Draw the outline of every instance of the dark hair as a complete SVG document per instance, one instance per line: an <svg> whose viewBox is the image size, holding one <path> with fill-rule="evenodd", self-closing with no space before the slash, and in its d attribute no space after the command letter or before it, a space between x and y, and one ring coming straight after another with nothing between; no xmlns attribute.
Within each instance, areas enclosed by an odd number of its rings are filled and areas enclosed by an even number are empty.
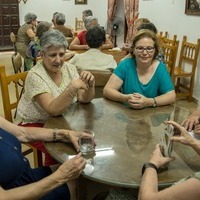
<svg viewBox="0 0 200 200"><path fill-rule="evenodd" d="M104 29L102 27L98 26L94 26L90 28L89 29L86 34L86 41L89 47L92 48L98 48L104 43L106 39L106 35Z"/></svg>
<svg viewBox="0 0 200 200"><path fill-rule="evenodd" d="M158 56L159 52L159 44L158 39L155 33L150 30L145 29L141 29L141 30L137 32L132 41L131 49L131 53L134 58L136 56L133 54L136 43L141 39L147 37L147 38L151 38L154 42L155 51L154 56L155 59Z"/></svg>
<svg viewBox="0 0 200 200"><path fill-rule="evenodd" d="M50 29L50 28L52 24L48 22L42 21L44 22L41 22L37 25L36 30L36 36L39 38L41 38L42 34Z"/></svg>
<svg viewBox="0 0 200 200"><path fill-rule="evenodd" d="M144 23L140 25L137 29L138 31L142 29L147 29L153 31L156 35L157 33L157 29L154 24L150 22L151 23Z"/></svg>

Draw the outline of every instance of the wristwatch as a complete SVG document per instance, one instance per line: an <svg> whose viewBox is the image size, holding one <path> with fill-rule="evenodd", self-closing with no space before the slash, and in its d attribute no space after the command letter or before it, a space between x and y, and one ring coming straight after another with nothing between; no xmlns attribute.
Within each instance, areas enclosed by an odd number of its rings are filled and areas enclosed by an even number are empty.
<svg viewBox="0 0 200 200"><path fill-rule="evenodd" d="M153 98L154 102L152 106L154 109L157 105L157 103L155 98Z"/></svg>
<svg viewBox="0 0 200 200"><path fill-rule="evenodd" d="M151 168L155 169L158 174L158 167L154 164L150 162L146 162L148 163L144 163L142 169L142 176L147 168Z"/></svg>

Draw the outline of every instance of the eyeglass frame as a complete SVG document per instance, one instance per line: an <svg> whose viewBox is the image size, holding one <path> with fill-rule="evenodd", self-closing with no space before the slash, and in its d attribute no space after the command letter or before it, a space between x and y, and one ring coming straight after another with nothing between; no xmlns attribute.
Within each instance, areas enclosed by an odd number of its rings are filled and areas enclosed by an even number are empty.
<svg viewBox="0 0 200 200"><path fill-rule="evenodd" d="M135 50L139 53L143 53L144 51L144 50L149 54L153 53L155 49L155 47L149 46L146 47L138 46L134 48L136 49ZM138 48L142 48L139 50L138 52ZM148 49L149 48L151 49Z"/></svg>

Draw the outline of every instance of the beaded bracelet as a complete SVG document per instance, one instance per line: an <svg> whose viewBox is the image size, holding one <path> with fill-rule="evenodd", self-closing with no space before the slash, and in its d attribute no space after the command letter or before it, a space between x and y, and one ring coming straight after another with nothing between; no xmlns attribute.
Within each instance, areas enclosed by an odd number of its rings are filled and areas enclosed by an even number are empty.
<svg viewBox="0 0 200 200"><path fill-rule="evenodd" d="M57 138L56 139L56 134L57 128L54 128L53 131L53 141L56 142Z"/></svg>

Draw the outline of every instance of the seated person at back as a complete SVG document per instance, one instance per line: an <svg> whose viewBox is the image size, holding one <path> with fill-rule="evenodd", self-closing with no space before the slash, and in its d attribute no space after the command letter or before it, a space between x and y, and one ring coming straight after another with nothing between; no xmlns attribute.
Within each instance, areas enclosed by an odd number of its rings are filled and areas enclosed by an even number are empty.
<svg viewBox="0 0 200 200"><path fill-rule="evenodd" d="M86 40L85 36L90 27L98 25L98 21L97 18L92 17L94 16L90 16L85 18L84 23L86 30L84 30L78 34L70 44L69 49L71 50L80 49L85 50L89 49L89 47L86 41ZM106 38L106 40L104 44L102 45L102 49L108 49L113 48L113 45L109 38Z"/></svg>
<svg viewBox="0 0 200 200"><path fill-rule="evenodd" d="M66 18L64 14L62 13L57 13L56 15L55 13L54 20L54 29L56 29L60 31L64 34L65 37L73 37L73 35L72 30L68 28L64 25L66 21Z"/></svg>
<svg viewBox="0 0 200 200"><path fill-rule="evenodd" d="M106 54L102 52L101 53L101 48L103 44L104 44L106 39L106 35L104 29L101 28L103 27L97 26L93 26L87 31L86 36L86 41L90 49L85 52L81 54L76 54L69 62L77 66L78 70L82 71L83 70L103 70L114 69L117 65L117 64L112 55Z"/></svg>
<svg viewBox="0 0 200 200"><path fill-rule="evenodd" d="M52 24L48 22L42 21L44 22L41 22L37 25L36 30L36 36L34 40L35 41L31 41L28 46L27 51L27 59L26 66L27 70L30 70L36 63L36 58L40 56L39 52L40 52L41 47L40 46L39 41L43 33L44 33L50 29L52 28Z"/></svg>
<svg viewBox="0 0 200 200"><path fill-rule="evenodd" d="M82 20L84 21L86 17L91 16L93 16L93 14L92 10L88 9L89 10L84 10L82 13Z"/></svg>
<svg viewBox="0 0 200 200"><path fill-rule="evenodd" d="M173 103L175 100L175 93L173 84L170 76L164 63L157 60L156 58L159 52L159 48L158 41L156 34L151 31L147 30L140 30L133 39L131 49L132 47L132 58L127 58L120 62L114 71L104 88L104 96L111 100L116 101L122 102L127 104L131 107L135 109L141 109L147 107L153 107L167 105Z"/></svg>

